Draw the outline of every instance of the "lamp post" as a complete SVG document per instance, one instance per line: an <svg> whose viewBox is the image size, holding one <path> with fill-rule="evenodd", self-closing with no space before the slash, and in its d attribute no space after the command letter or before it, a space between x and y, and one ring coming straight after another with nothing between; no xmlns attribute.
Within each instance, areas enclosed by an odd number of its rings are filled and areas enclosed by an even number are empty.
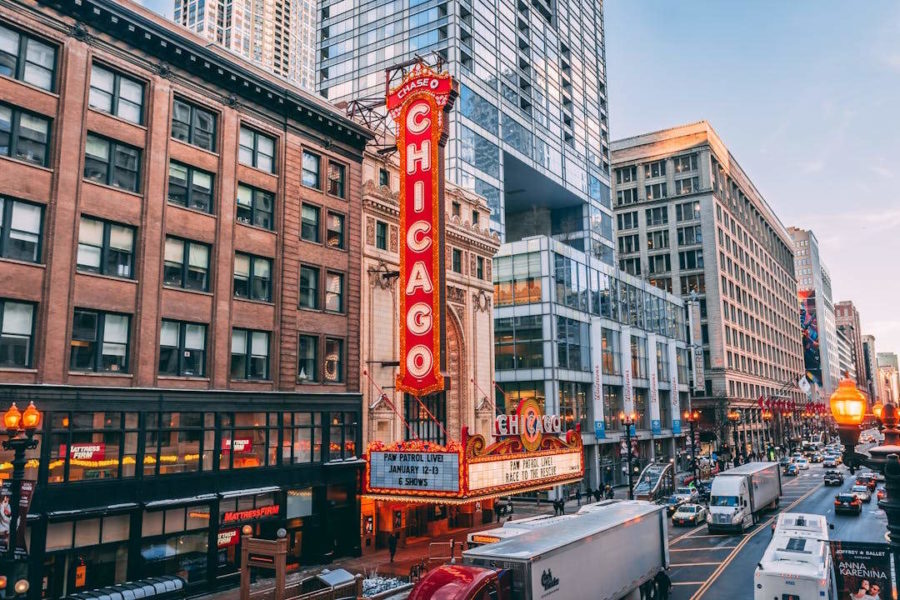
<svg viewBox="0 0 900 600"><path fill-rule="evenodd" d="M700 413L696 410L692 411L686 410L683 415L683 419L689 423L690 427L691 452L692 466L692 471L695 481L699 481L699 475L698 477L696 451L695 436L694 429L695 423L699 421Z"/></svg>
<svg viewBox="0 0 900 600"><path fill-rule="evenodd" d="M625 432L627 456L628 482L628 499L633 501L633 470L632 463L633 457L631 441L631 428L636 422L636 414L632 413L627 416L623 411L620 415L620 418L625 426Z"/></svg>
<svg viewBox="0 0 900 600"><path fill-rule="evenodd" d="M767 409L762 411L762 418L765 424L766 440L767 444L766 451L768 456L769 447L774 446L773 442L773 438L770 426L773 418L773 415L771 411Z"/></svg>
<svg viewBox="0 0 900 600"><path fill-rule="evenodd" d="M884 474L886 497L878 502L878 506L886 513L891 553L894 558L895 569L900 565L900 457L900 432L897 428L900 417L897 406L890 401L880 408L873 407L873 413L866 414L867 399L857 388L855 382L845 375L838 388L830 399L830 408L838 428L840 440L843 445L843 460L853 475L858 467L865 466ZM856 452L856 447L861 431L861 426L867 417L876 417L883 425L884 442L879 446L870 448L867 453Z"/></svg>
<svg viewBox="0 0 900 600"><path fill-rule="evenodd" d="M727 417L733 428L734 448L732 460L736 459L738 452L739 439L738 436L738 425L741 420L741 413L737 410L733 410L728 413Z"/></svg>

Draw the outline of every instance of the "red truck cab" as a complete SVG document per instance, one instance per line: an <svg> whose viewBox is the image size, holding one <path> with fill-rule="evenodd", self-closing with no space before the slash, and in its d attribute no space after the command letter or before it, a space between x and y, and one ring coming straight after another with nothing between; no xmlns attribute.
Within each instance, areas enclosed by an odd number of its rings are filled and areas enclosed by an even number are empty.
<svg viewBox="0 0 900 600"><path fill-rule="evenodd" d="M462 565L444 565L429 571L415 586L409 595L408 600L511 600L511 572L507 570L493 569Z"/></svg>

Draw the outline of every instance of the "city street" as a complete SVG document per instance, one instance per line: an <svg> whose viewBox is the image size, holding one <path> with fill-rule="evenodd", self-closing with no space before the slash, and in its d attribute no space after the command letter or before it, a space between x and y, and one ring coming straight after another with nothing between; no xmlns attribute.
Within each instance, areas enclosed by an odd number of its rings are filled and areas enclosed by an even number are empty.
<svg viewBox="0 0 900 600"><path fill-rule="evenodd" d="M845 482L842 487L824 487L822 479L825 469L814 463L808 470L795 477L783 477L783 491L779 511L767 513L757 525L742 536L732 535L707 535L705 525L689 529L670 528L670 574L673 584L672 599L707 599L748 597L752 591L754 571L771 539L771 524L778 512L801 512L825 515L834 528L830 533L832 540L883 541L886 530L886 520L874 497L870 504L864 504L861 516L835 515L833 508L834 496L841 490L849 490L853 480L844 467Z"/></svg>

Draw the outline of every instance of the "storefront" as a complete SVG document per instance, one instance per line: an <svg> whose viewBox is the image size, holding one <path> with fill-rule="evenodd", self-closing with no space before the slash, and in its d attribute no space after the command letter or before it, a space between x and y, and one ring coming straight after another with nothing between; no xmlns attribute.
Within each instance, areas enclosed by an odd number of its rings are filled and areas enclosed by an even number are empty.
<svg viewBox="0 0 900 600"><path fill-rule="evenodd" d="M22 389L15 399L25 405L31 399L45 411L39 446L30 457L28 475L38 481L28 521L29 569L34 598L60 598L75 592L155 575L179 575L189 583L189 592L237 585L240 566L240 530L248 524L256 536L273 539L279 527L288 531L290 569L360 552L357 486L364 462L357 458L359 395L339 394L312 402L301 394L251 394L180 392L159 395L119 390L91 390L91 403L84 402L85 390L55 390L52 399L45 389ZM0 478L8 477L11 456L0 452Z"/></svg>

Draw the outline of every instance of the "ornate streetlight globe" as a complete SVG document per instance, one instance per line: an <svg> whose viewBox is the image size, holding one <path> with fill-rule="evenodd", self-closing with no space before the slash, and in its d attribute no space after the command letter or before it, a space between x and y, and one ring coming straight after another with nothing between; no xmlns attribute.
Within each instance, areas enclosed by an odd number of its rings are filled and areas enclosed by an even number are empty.
<svg viewBox="0 0 900 600"><path fill-rule="evenodd" d="M866 402L866 398L856 387L855 383L850 379L845 377L840 383L837 389L831 397L830 402L831 411L834 418L838 425L842 427L858 427L862 422L865 415Z"/></svg>

